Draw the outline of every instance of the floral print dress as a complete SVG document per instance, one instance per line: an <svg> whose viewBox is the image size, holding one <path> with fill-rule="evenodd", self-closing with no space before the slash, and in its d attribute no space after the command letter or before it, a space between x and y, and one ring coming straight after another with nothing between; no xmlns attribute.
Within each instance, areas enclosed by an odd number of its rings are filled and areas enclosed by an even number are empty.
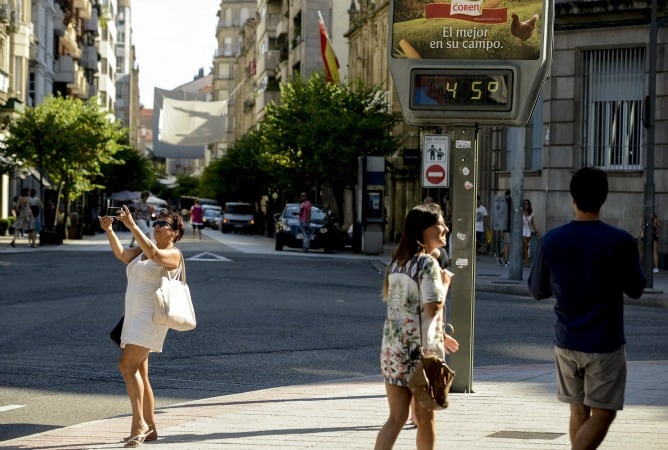
<svg viewBox="0 0 668 450"><path fill-rule="evenodd" d="M422 305L429 303L444 304L447 291L442 282L441 269L436 259L426 254L417 254L404 266L399 266L396 260L389 267L388 280L387 317L384 324L380 361L382 376L387 383L399 386L407 386L408 380L413 371L419 355L420 342L419 319L420 295ZM443 307L430 322L424 315L422 319L422 334L425 353L432 352L441 358L445 358L443 326Z"/></svg>

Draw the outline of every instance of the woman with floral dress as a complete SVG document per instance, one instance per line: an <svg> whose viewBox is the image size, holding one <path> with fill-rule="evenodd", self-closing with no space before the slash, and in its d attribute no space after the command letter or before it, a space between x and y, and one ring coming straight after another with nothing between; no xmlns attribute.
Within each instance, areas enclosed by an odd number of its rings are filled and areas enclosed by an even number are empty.
<svg viewBox="0 0 668 450"><path fill-rule="evenodd" d="M415 366L420 345L419 314L422 313L422 333L425 354L434 353L443 359L447 353L458 351L459 343L444 332L444 305L451 278L447 271L441 268L435 256L441 247L445 246L448 229L445 223L439 205L432 203L416 206L408 213L400 242L394 253L386 275L383 296L387 304L387 316L384 326L380 360L389 406L389 417L377 436L375 450L391 449L408 417L412 394L407 385ZM414 402L417 430L416 444L418 450L435 449L436 436L434 411L425 409Z"/></svg>

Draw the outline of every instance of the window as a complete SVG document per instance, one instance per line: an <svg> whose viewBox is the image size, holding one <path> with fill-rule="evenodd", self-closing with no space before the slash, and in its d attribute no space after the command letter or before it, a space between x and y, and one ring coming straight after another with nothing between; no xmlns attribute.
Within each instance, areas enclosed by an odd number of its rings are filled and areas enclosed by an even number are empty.
<svg viewBox="0 0 668 450"><path fill-rule="evenodd" d="M637 170L642 168L642 156L643 129L641 121L641 105L645 89L645 49L636 47L585 51L582 55L583 70L582 99L581 155L583 165L619 170Z"/></svg>
<svg viewBox="0 0 668 450"><path fill-rule="evenodd" d="M231 78L230 75L231 71L230 70L230 64L225 63L221 63L218 67L218 78L221 79L227 79Z"/></svg>
<svg viewBox="0 0 668 450"><path fill-rule="evenodd" d="M230 57L228 56L233 56L232 41L232 37L225 37L223 41L223 56Z"/></svg>

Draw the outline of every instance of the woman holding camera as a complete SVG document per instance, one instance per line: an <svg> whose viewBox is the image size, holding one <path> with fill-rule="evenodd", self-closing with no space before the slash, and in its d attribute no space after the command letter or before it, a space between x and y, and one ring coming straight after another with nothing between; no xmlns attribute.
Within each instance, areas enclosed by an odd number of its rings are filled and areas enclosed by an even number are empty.
<svg viewBox="0 0 668 450"><path fill-rule="evenodd" d="M118 366L126 384L126 388L132 407L132 421L129 438L124 439L126 448L138 447L146 440L157 440L154 412L154 397L149 378L148 356L150 352L161 352L168 328L152 323L154 293L160 285L163 267L176 273L182 262L182 254L174 245L184 234L183 220L179 214L163 210L158 213L156 221L153 222L154 242L143 233L125 204L115 216L100 217L100 225L106 233L112 250L115 257L126 264L127 285L125 297L125 312L120 344L122 351ZM115 219L121 221L136 240L138 247L124 248L112 226Z"/></svg>

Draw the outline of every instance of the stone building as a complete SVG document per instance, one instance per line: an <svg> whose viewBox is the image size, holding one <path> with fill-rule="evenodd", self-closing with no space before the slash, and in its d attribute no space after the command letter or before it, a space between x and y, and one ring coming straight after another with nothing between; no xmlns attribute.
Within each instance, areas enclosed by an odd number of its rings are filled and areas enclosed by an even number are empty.
<svg viewBox="0 0 668 450"><path fill-rule="evenodd" d="M491 205L494 197L513 187L512 170L513 152L524 152L523 197L531 200L541 233L571 219L572 213L568 183L573 172L584 165L604 168L609 174L610 192L603 214L605 220L638 236L646 207L648 162L655 182L654 207L662 223L668 222L668 161L665 155L668 142L668 118L666 104L668 100L668 31L665 24L668 11L667 2L658 2L657 46L648 45L651 27L651 1L634 2L623 9L615 1L555 0L555 25L553 64L530 123L520 132L525 139L513 139L511 130L504 127L481 127L479 134L480 175L478 188L484 204ZM386 61L389 1L352 0L350 7L350 28L347 35L350 41L350 78L362 78L366 83L385 87L393 110L400 111ZM428 194L447 206L448 195L447 188L432 192L421 189L419 177L420 133L424 131L400 123L396 131L402 142L400 152L388 159L392 167L388 174L388 201L391 216L386 236L393 237L407 209ZM649 147L650 130L643 125L643 108L655 75L649 69L653 61L656 65L656 121L653 131L653 148ZM660 252L665 255L668 241L663 237L660 241Z"/></svg>

